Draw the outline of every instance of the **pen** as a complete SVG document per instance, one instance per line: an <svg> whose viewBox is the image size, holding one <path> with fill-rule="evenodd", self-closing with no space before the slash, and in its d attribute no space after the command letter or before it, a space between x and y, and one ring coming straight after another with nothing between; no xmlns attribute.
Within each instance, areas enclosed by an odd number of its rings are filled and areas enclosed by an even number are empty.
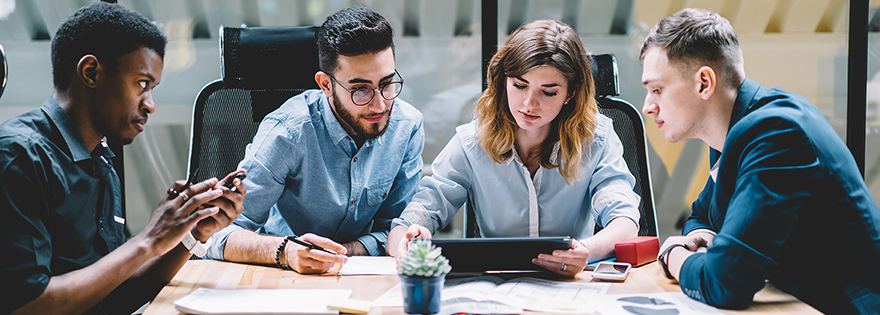
<svg viewBox="0 0 880 315"><path fill-rule="evenodd" d="M288 236L287 239L295 243L308 248L311 249L320 250L329 253L333 255L338 255L338 254L332 251L326 249L314 244L304 241L298 239L293 236Z"/></svg>

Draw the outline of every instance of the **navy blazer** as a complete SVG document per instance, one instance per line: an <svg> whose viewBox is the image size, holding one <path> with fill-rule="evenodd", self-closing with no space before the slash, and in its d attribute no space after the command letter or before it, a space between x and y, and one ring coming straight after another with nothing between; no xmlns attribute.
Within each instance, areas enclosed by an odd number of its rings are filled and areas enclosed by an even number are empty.
<svg viewBox="0 0 880 315"><path fill-rule="evenodd" d="M712 175L692 207L692 214L682 230L686 233L703 227L718 232L707 252L692 255L682 264L680 285L684 293L697 300L722 308L746 308L756 292L764 287L766 279L782 290L826 313L874 313L880 310L880 212L865 183L849 150L819 110L802 96L776 88L768 89L747 78L739 89L722 153L713 150L712 160L720 164L714 181Z"/></svg>

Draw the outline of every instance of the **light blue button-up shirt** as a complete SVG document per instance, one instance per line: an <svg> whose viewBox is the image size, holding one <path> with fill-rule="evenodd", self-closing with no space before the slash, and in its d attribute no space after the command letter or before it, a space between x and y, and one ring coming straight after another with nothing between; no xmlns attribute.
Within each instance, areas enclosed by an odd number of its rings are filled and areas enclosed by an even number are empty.
<svg viewBox="0 0 880 315"><path fill-rule="evenodd" d="M479 145L476 135L478 122L474 121L456 129L456 134L432 163L433 175L422 179L418 191L400 218L394 220L393 226L416 224L424 225L433 233L447 224L471 195L481 236L486 237L543 236L571 236L579 239L592 236L596 223L604 227L612 220L619 217L629 218L638 226L640 214L638 207L640 197L632 191L634 180L623 158L623 147L613 128L610 118L599 115L593 141L581 164L581 177L570 186L557 168L549 169L539 167L533 178L514 150L514 156L502 163L495 163ZM550 159L555 163L558 143Z"/></svg>
<svg viewBox="0 0 880 315"><path fill-rule="evenodd" d="M239 167L247 170L248 174L244 182L247 188L243 212L233 224L217 233L206 257L222 260L227 237L232 232L242 228L273 235L299 235L310 233L329 238L340 244L359 240L371 255L383 255L387 235L392 219L399 216L415 192L421 175L424 138L421 113L409 104L399 99L395 100L388 127L382 136L366 141L359 150L354 141L342 127L331 110L327 97L319 90L310 90L288 100L278 109L264 118L252 143L247 146L245 156Z"/></svg>

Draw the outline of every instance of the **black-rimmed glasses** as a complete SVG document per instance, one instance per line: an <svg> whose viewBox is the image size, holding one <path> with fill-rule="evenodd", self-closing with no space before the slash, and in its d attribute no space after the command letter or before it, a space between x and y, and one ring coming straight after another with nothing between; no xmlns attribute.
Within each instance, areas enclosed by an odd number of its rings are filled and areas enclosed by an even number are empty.
<svg viewBox="0 0 880 315"><path fill-rule="evenodd" d="M380 84L379 88L375 89L363 86L350 90L343 85L331 75L328 74L333 81L351 94L351 99L354 104L358 106L363 106L369 104L374 97L377 91L385 100L392 100L398 96L401 92L404 81L395 68L395 73L400 79L400 81L394 81Z"/></svg>

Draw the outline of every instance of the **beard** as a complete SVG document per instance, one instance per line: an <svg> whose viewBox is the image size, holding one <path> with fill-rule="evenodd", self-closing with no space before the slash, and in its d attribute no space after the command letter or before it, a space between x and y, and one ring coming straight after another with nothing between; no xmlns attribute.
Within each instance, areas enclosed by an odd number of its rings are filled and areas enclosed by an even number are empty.
<svg viewBox="0 0 880 315"><path fill-rule="evenodd" d="M348 124L353 129L357 136L361 137L365 140L368 140L376 138L382 135L387 129L390 119L391 110L393 109L393 103L383 114L385 115L385 119L377 123L369 123L359 124L358 121L362 116L357 117L347 109L344 105L340 103L334 87L332 91L333 99L332 101L336 110L338 117ZM374 97L383 97L380 95L374 95Z"/></svg>

